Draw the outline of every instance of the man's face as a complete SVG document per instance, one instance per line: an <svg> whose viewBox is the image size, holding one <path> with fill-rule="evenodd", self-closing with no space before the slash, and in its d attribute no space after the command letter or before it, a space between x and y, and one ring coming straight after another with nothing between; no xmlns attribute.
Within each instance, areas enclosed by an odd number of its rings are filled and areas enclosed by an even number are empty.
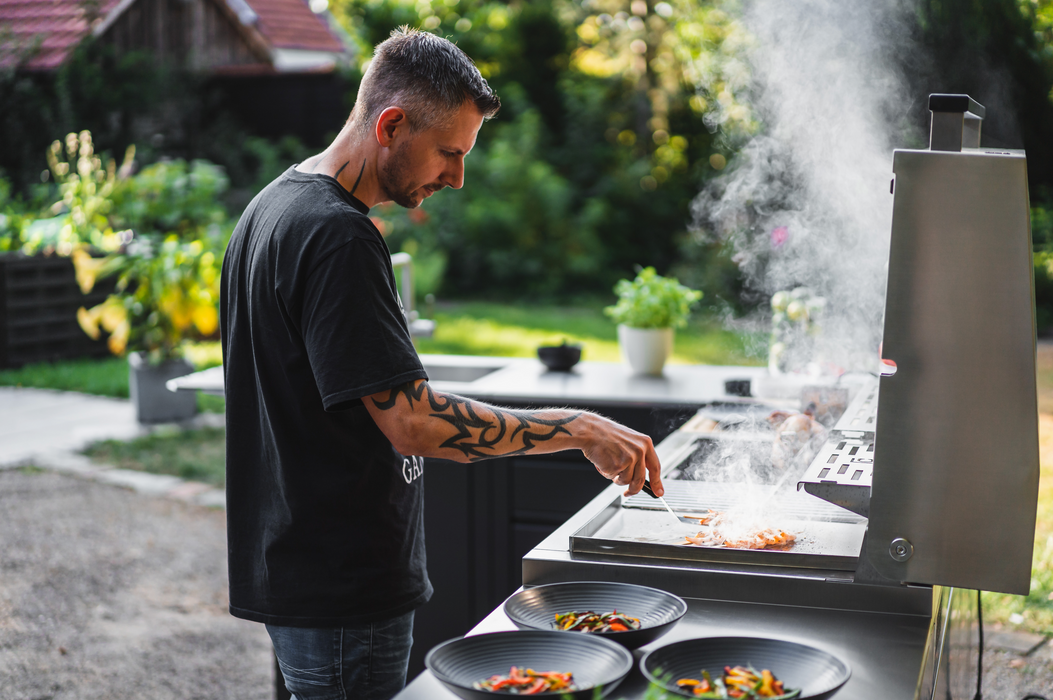
<svg viewBox="0 0 1053 700"><path fill-rule="evenodd" d="M390 153L380 167L379 184L387 200L408 208L416 208L423 200L444 187L458 189L463 186L464 170L464 159L474 146L483 118L473 103L469 101L461 106L450 125L444 128L434 128L406 135L391 147Z"/></svg>

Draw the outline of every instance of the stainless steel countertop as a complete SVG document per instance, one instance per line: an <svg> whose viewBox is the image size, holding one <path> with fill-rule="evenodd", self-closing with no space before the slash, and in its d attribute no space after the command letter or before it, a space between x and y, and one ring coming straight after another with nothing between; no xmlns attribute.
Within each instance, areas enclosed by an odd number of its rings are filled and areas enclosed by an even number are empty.
<svg viewBox="0 0 1053 700"><path fill-rule="evenodd" d="M726 398L724 382L729 379L749 379L755 382L767 377L767 369L762 367L694 365L667 365L662 376L634 376L627 366L619 363L581 362L569 372L550 372L536 359L483 357L425 354L420 356L435 389L490 401L560 401L601 405L693 405ZM223 372L220 366L168 381L168 387L171 391L192 390L223 395ZM474 381L451 381L437 378L453 374L458 370L488 372Z"/></svg>
<svg viewBox="0 0 1053 700"><path fill-rule="evenodd" d="M688 611L683 620L666 635L633 653L637 664L623 683L608 698L628 700L642 698L646 692L648 683L637 665L645 652L680 640L712 636L762 636L779 638L811 645L838 656L847 662L852 670L852 677L837 696L846 700L909 700L914 694L930 620L927 616L872 613L729 602L687 598ZM397 700L438 700L457 698L428 671L424 671L397 696ZM516 629L514 625L499 607L467 634L472 635Z"/></svg>

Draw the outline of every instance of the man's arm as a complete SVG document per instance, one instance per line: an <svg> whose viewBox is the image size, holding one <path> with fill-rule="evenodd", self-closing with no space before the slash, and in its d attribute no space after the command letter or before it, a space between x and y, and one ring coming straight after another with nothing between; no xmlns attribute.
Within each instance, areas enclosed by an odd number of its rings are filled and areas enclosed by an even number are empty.
<svg viewBox="0 0 1053 700"><path fill-rule="evenodd" d="M366 397L362 401L380 429L400 453L468 462L509 455L550 453L570 449L580 449L602 475L620 485L628 485L627 496L639 492L646 477L657 495L663 494L659 461L649 437L593 413L568 409L516 410L496 407L451 394L435 391L425 380L415 380L404 385Z"/></svg>

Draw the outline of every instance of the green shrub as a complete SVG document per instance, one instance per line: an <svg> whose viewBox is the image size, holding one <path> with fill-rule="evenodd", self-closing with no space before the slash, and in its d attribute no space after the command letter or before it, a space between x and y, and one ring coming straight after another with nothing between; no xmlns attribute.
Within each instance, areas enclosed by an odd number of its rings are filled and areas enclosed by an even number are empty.
<svg viewBox="0 0 1053 700"><path fill-rule="evenodd" d="M1047 331L1053 327L1053 252L1039 252L1034 254L1034 282L1036 313L1036 325L1039 332Z"/></svg>
<svg viewBox="0 0 1053 700"><path fill-rule="evenodd" d="M153 233L163 234L174 233L191 238L200 236L200 230L214 224L221 224L229 218L221 198L229 186L228 178L221 167L204 160L185 161L178 159L160 161L144 168L115 193L112 217L118 226L135 230L138 234Z"/></svg>

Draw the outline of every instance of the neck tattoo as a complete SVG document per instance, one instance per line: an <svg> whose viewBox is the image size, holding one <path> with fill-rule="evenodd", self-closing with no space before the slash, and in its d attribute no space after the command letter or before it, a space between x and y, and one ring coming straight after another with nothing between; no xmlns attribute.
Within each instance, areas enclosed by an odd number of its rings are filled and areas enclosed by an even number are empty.
<svg viewBox="0 0 1053 700"><path fill-rule="evenodd" d="M362 165L360 171L356 180L354 184L349 193L353 196L358 187L363 175L366 163L366 159L363 159ZM347 165L345 162L345 167Z"/></svg>

